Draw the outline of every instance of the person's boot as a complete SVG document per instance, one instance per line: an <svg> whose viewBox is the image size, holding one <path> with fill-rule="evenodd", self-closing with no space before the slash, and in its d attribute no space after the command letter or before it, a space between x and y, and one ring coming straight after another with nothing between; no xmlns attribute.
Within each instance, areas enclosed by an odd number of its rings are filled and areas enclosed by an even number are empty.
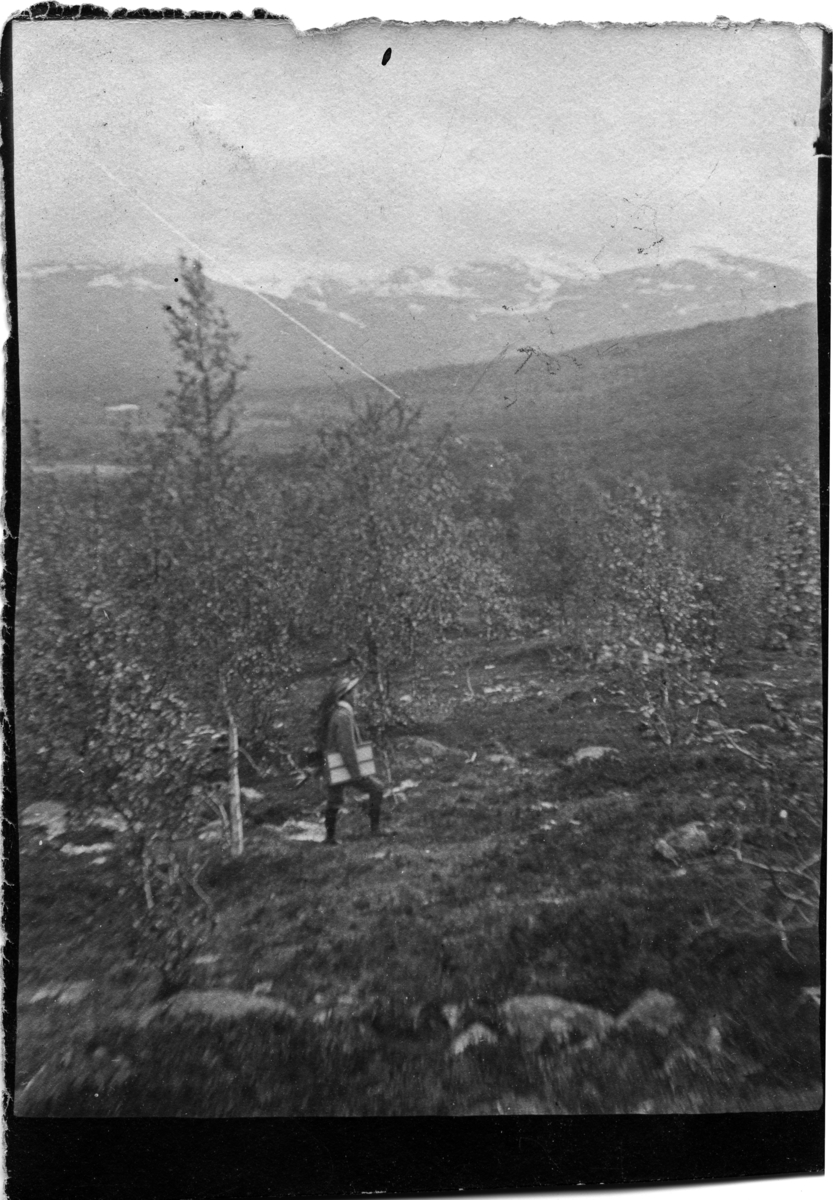
<svg viewBox="0 0 833 1200"><path fill-rule="evenodd" d="M374 838L389 838L395 836L396 831L389 829L382 830L380 826L381 800L374 805L371 801L370 812L370 836Z"/></svg>
<svg viewBox="0 0 833 1200"><path fill-rule="evenodd" d="M328 811L325 814L325 826L326 836L324 845L337 845L337 840L335 834L337 817L337 813Z"/></svg>
<svg viewBox="0 0 833 1200"><path fill-rule="evenodd" d="M371 836L380 836L380 820L381 806L380 802L371 800L369 808L370 824L370 830Z"/></svg>

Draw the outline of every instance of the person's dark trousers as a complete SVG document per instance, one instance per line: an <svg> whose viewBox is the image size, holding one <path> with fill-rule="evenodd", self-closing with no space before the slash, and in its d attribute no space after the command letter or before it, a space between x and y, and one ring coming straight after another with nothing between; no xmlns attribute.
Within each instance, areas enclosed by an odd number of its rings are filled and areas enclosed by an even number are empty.
<svg viewBox="0 0 833 1200"><path fill-rule="evenodd" d="M382 802L384 791L382 783L375 776L369 776L348 784L327 787L328 795L325 816L326 841L330 843L334 842L338 812L343 802L345 788L349 786L354 787L368 795L371 833L377 833L379 829Z"/></svg>

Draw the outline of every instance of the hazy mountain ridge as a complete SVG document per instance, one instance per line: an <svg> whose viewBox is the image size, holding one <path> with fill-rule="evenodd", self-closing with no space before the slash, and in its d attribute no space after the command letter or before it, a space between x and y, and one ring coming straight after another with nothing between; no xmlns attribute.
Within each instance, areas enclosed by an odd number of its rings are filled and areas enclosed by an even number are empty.
<svg viewBox="0 0 833 1200"><path fill-rule="evenodd" d="M450 388L451 371L432 373L432 387L420 381L427 411L440 411L445 397L456 397L446 410L458 428L486 432L520 448L543 468L571 458L598 475L623 475L639 470L684 486L717 484L737 477L750 462L770 460L775 454L791 460L817 457L819 440L817 311L809 304L749 318L582 347L558 356L518 355L460 378L456 388Z"/></svg>
<svg viewBox="0 0 833 1200"><path fill-rule="evenodd" d="M485 363L502 354L510 360L521 346L551 355L591 343L695 326L710 320L732 320L812 300L813 283L799 272L769 264L715 256L712 263L682 261L667 267L651 266L585 280L535 272L520 263L481 263L450 272L400 271L383 282L356 288L330 280L306 284L274 302L379 379L449 364ZM52 265L20 273L19 288L22 415L65 426L102 420L109 406L135 403L149 418L172 380L174 365L164 308L177 297L176 268L147 267L134 271ZM246 408L277 418L293 407L299 387L327 391L345 383L364 383L362 375L248 291L216 282L217 297L240 336L240 350L251 359L245 382Z"/></svg>

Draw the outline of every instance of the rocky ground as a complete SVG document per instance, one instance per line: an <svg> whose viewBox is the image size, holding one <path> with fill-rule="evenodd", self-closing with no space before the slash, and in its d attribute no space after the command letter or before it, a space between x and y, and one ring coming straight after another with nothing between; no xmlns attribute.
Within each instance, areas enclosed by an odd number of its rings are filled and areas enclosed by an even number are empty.
<svg viewBox="0 0 833 1200"><path fill-rule="evenodd" d="M105 808L81 828L59 803L25 799L21 837L21 930L15 1111L35 1115L240 1116L759 1111L816 1107L820 1102L818 931L808 923L778 926L770 874L753 863L801 849L801 811L821 775L804 769L767 776L744 756L705 746L673 756L643 742L612 674L579 672L544 639L487 647L458 643L422 672L398 680L399 724L380 749L381 773L397 786L384 817L389 837L374 841L359 798L346 804L335 849L322 846L321 795L313 779L298 787L287 772L248 780L245 854L232 860L219 822L207 814L198 849L208 858L199 880L214 917L180 991L165 996L157 973L138 952L135 926L144 899L124 857L122 828ZM723 680L729 723L758 728L748 744L771 748L788 739L763 700L775 692L803 710L818 704L820 681L807 660L773 656L742 664ZM287 701L286 737L303 739L307 710L321 680L307 678Z"/></svg>

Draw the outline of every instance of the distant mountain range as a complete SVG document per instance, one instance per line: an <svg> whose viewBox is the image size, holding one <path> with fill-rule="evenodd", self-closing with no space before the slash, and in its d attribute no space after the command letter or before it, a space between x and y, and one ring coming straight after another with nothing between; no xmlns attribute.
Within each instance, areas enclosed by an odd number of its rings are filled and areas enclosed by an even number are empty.
<svg viewBox="0 0 833 1200"><path fill-rule="evenodd" d="M499 438L518 447L543 470L565 463L597 477L645 472L683 486L721 488L753 460L814 456L818 449L817 331L811 284L802 275L766 264L721 260L711 265L691 262L620 273L592 281L537 279L517 268L478 267L440 279L412 273L365 291L331 284L302 288L276 302L402 395L421 404L429 421L450 420L459 432ZM112 462L124 417L152 426L174 370L164 307L178 294L174 275L159 268L129 275L94 269L51 267L22 276L19 284L22 417L39 419L50 456L69 462ZM347 399L378 392L372 384L247 291L218 284L215 291L252 362L244 380L242 438L248 449L264 460L284 454L307 436L311 425L344 410Z"/></svg>
<svg viewBox="0 0 833 1200"><path fill-rule="evenodd" d="M813 300L815 283L801 273L767 263L712 254L708 261L681 261L667 267L648 264L629 271L580 279L537 272L519 263L481 263L449 272L401 271L380 283L351 287L330 279L303 285L275 302L344 354L386 383L406 372L413 386L416 374L437 368L498 360L510 375L527 356L530 361L517 378L533 379L530 363L553 375L556 358L572 348L751 317ZM152 422L158 401L173 380L174 361L164 308L177 295L176 264L126 272L103 267L48 264L19 274L19 297L22 417L37 417L69 451L76 434L85 436L121 405L134 405ZM246 290L217 283L214 289L252 364L244 380L244 402L251 421L276 422L302 415L307 400L336 398L341 388L374 387L347 364ZM466 400L477 405L477 387Z"/></svg>

